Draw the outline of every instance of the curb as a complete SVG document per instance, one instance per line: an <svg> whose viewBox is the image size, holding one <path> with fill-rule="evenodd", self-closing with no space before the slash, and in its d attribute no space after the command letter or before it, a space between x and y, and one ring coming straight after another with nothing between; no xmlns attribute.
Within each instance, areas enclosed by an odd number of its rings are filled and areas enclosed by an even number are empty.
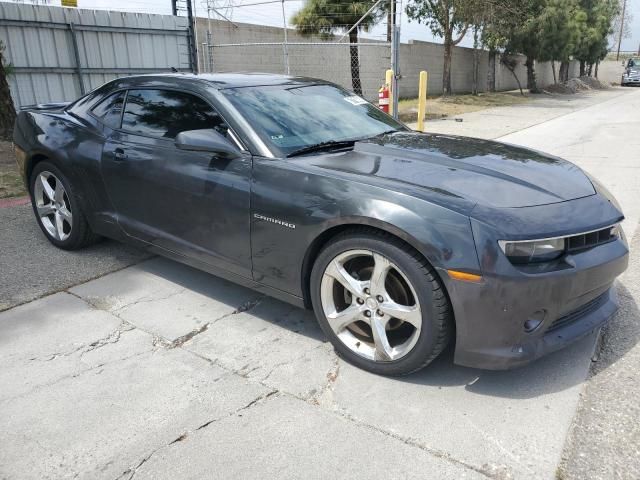
<svg viewBox="0 0 640 480"><path fill-rule="evenodd" d="M24 205L30 203L30 199L27 195L22 197L12 198L0 199L0 208L7 208Z"/></svg>

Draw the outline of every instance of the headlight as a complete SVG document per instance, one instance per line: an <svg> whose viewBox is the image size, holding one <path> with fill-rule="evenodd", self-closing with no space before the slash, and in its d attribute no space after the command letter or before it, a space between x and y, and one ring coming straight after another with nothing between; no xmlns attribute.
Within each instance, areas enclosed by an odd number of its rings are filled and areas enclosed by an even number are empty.
<svg viewBox="0 0 640 480"><path fill-rule="evenodd" d="M499 246L512 263L517 264L548 262L558 258L564 254L566 245L564 237L555 239L530 241L499 241Z"/></svg>
<svg viewBox="0 0 640 480"><path fill-rule="evenodd" d="M613 237L618 238L623 238L623 231L621 225L622 224L617 224L613 226L612 226L610 231L610 235L613 239Z"/></svg>

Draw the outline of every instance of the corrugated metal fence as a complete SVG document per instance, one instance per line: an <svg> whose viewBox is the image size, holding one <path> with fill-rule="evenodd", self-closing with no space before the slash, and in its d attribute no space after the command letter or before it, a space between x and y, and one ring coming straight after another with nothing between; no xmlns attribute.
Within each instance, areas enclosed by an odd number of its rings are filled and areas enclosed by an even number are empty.
<svg viewBox="0 0 640 480"><path fill-rule="evenodd" d="M5 57L14 66L9 82L16 107L45 102L69 101L110 80L125 75L168 71L173 67L181 71L193 71L194 67L189 48L190 35L186 18L173 16L76 9L0 2L0 39L6 45Z"/></svg>

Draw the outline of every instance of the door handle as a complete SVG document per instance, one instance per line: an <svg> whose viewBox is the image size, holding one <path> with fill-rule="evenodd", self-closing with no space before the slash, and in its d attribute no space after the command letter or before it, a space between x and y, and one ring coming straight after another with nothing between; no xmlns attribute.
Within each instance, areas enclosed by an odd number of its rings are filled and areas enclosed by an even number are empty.
<svg viewBox="0 0 640 480"><path fill-rule="evenodd" d="M113 156L116 161L123 161L127 159L128 158L127 154L125 154L123 149L118 148L114 150Z"/></svg>

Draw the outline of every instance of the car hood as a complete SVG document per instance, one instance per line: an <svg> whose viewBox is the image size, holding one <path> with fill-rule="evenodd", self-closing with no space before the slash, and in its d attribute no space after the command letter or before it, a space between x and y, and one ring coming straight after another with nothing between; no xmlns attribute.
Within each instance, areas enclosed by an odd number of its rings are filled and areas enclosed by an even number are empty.
<svg viewBox="0 0 640 480"><path fill-rule="evenodd" d="M453 202L465 200L474 204L501 208L534 206L562 202L596 194L591 181L578 167L564 160L527 149L502 143L472 138L410 132L399 132L356 143L353 150L346 153L309 156L298 158L311 166L345 175L362 177L370 182L397 189L422 190Z"/></svg>

